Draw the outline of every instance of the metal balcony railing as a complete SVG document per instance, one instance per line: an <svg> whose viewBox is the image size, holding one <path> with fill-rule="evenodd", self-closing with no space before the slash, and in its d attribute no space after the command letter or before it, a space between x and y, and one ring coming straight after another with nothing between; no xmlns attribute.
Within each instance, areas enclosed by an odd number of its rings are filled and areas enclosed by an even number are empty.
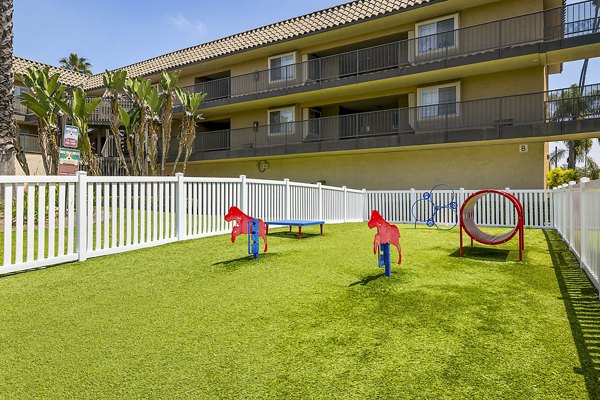
<svg viewBox="0 0 600 400"><path fill-rule="evenodd" d="M15 96L14 98L13 96L13 101L14 113L21 116L26 116L30 114L31 114L30 110L25 106L21 103L22 98L20 97Z"/></svg>
<svg viewBox="0 0 600 400"><path fill-rule="evenodd" d="M38 136L36 135L27 134L21 133L19 136L20 141L20 145L23 151L27 153L41 153L41 150Z"/></svg>
<svg viewBox="0 0 600 400"><path fill-rule="evenodd" d="M513 126L520 126L589 119L600 119L600 84L593 84L585 87L580 95L572 96L567 89L553 91L442 104L385 110L322 118L272 125L206 132L199 132L194 145L194 152L207 152L229 150L244 150L316 142L331 142L382 136L401 135L440 132L452 133L456 131L472 129L501 129ZM176 154L177 139L173 139L171 146L170 157Z"/></svg>
<svg viewBox="0 0 600 400"><path fill-rule="evenodd" d="M442 61L482 53L596 33L594 25L598 20L598 6L591 0L552 9L421 37L399 41L311 60L277 68L257 71L250 73L206 82L187 87L189 91L207 93L206 102L227 98L232 98L303 86L309 90L312 84L316 90L324 82L363 75L391 69L407 69L424 64Z"/></svg>

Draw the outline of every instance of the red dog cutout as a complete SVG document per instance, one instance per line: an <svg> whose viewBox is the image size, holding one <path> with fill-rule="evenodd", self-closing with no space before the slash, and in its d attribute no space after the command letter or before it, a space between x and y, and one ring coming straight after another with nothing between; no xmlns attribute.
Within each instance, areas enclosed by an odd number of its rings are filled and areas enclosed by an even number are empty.
<svg viewBox="0 0 600 400"><path fill-rule="evenodd" d="M398 227L387 222L382 217L377 210L373 210L368 225L369 229L377 228L377 233L374 239L374 254L377 254L377 250L380 244L392 244L397 248L399 253L398 264L401 264L401 249L399 241L400 239L400 233Z"/></svg>
<svg viewBox="0 0 600 400"><path fill-rule="evenodd" d="M242 234L248 234L248 222L254 219L241 211L240 209L234 206L230 208L224 219L228 222L236 221L238 225L234 226L232 230L231 239L232 243L234 243L237 237ZM267 243L266 226L264 222L259 219L259 236L265 241L265 246L263 252L267 252L268 245Z"/></svg>

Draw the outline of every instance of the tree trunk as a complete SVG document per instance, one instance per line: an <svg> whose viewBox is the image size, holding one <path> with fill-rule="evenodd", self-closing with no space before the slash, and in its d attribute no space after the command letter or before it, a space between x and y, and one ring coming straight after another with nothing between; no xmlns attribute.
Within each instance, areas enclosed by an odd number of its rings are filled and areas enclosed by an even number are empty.
<svg viewBox="0 0 600 400"><path fill-rule="evenodd" d="M14 83L12 58L13 54L13 0L2 0L0 3L0 175L14 175L15 171L13 140L14 142L13 114L14 110L13 101Z"/></svg>
<svg viewBox="0 0 600 400"><path fill-rule="evenodd" d="M161 167L160 174L162 177L165 173L165 166L170 144L172 124L173 93L168 93L165 101L163 117L162 126L162 144Z"/></svg>
<svg viewBox="0 0 600 400"><path fill-rule="evenodd" d="M568 168L574 170L575 170L576 166L575 147L575 142L573 141L569 141L568 150Z"/></svg>
<svg viewBox="0 0 600 400"><path fill-rule="evenodd" d="M145 160L146 132L148 124L146 120L147 114L144 106L142 106L140 113L140 121L137 127L136 138L136 162L138 166L138 172L140 176L146 175Z"/></svg>
<svg viewBox="0 0 600 400"><path fill-rule="evenodd" d="M121 141L120 133L119 129L120 125L119 111L118 94L114 94L111 103L111 127L110 131L114 139L115 144L117 153L121 164L125 171L126 175L130 175L129 168L126 161L123 151Z"/></svg>
<svg viewBox="0 0 600 400"><path fill-rule="evenodd" d="M186 145L186 151L183 166L182 172L185 176L187 165L187 163L192 152L196 136L196 125L195 120L191 120L188 127L188 133L185 145Z"/></svg>
<svg viewBox="0 0 600 400"><path fill-rule="evenodd" d="M172 173L173 176L176 172L177 166L183 152L185 145L186 147L187 133L187 127L188 123L186 117L184 116L181 127L179 138L178 152L176 158L175 157Z"/></svg>
<svg viewBox="0 0 600 400"><path fill-rule="evenodd" d="M14 142L13 144L16 158L20 165L25 175L30 176L30 171L25 153L21 146L20 142L20 138L18 125L16 120L13 120L13 124L14 134L13 138Z"/></svg>
<svg viewBox="0 0 600 400"><path fill-rule="evenodd" d="M151 121L149 124L149 136L148 145L149 165L150 175L155 176L157 175L157 167L158 145L158 133L159 127L157 122Z"/></svg>
<svg viewBox="0 0 600 400"><path fill-rule="evenodd" d="M42 157L42 161L46 175L53 175L50 169L50 158L48 150L48 130L46 124L44 120L38 117L37 120L37 129L38 137L40 144L41 155Z"/></svg>

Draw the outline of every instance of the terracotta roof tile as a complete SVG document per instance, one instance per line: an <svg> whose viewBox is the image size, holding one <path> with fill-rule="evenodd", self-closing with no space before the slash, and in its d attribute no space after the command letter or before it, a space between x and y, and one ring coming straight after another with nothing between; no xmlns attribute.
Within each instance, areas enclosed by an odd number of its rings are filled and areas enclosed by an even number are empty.
<svg viewBox="0 0 600 400"><path fill-rule="evenodd" d="M143 76L157 73L164 69L172 69L226 55L325 30L403 10L436 0L356 0L344 4L237 34L210 42L162 55L121 68L127 71L130 76ZM102 73L87 77L81 74L59 68L52 67L64 74L62 83L74 86L83 83L86 89L95 89L102 86ZM24 69L22 65L29 63L43 65L29 60L19 59L21 65L14 69L20 68Z"/></svg>
<svg viewBox="0 0 600 400"><path fill-rule="evenodd" d="M90 76L63 68L53 66L35 61L22 58L21 57L13 56L13 69L15 73L24 74L29 67L39 68L49 67L49 71L51 74L60 73L60 81L63 85L70 86L76 86L83 85Z"/></svg>

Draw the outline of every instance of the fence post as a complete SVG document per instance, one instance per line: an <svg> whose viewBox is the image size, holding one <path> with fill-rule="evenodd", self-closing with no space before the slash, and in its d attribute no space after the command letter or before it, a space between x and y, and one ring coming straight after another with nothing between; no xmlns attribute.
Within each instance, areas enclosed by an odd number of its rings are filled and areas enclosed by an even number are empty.
<svg viewBox="0 0 600 400"><path fill-rule="evenodd" d="M412 211L412 207L416 202L416 192L414 188L410 188L410 206L409 210L410 218L410 223L416 223L416 219L418 218L418 215L413 215ZM418 211L419 210L417 210L415 214L418 214Z"/></svg>
<svg viewBox="0 0 600 400"><path fill-rule="evenodd" d="M574 220L573 216L571 216L570 221L569 236L568 241L569 239L569 245L570 249L574 249ZM568 183L569 203L569 208L570 208L569 212L572 212L573 206L573 192L574 194L573 186L577 184L576 183L575 181L571 181Z"/></svg>
<svg viewBox="0 0 600 400"><path fill-rule="evenodd" d="M239 207L244 213L248 213L248 188L246 179L246 175L240 175L241 185L240 190Z"/></svg>
<svg viewBox="0 0 600 400"><path fill-rule="evenodd" d="M318 193L318 218L319 220L323 220L323 197L322 186L321 182L319 182L317 183Z"/></svg>
<svg viewBox="0 0 600 400"><path fill-rule="evenodd" d="M285 187L284 202L284 219L289 220L291 212L290 207L291 202L290 195L290 190L289 179L285 177L284 182Z"/></svg>
<svg viewBox="0 0 600 400"><path fill-rule="evenodd" d="M367 190L363 188L362 190L363 192L363 207L364 211L363 218L363 222L367 222L369 219L369 214L368 199Z"/></svg>
<svg viewBox="0 0 600 400"><path fill-rule="evenodd" d="M347 200L347 187L345 186L342 187L344 194L344 216L343 221L344 223L347 222L347 211L348 207Z"/></svg>
<svg viewBox="0 0 600 400"><path fill-rule="evenodd" d="M177 223L176 227L177 231L177 240L180 241L185 239L186 235L186 205L185 192L184 175L181 173L176 173L177 183L177 196L176 217Z"/></svg>
<svg viewBox="0 0 600 400"><path fill-rule="evenodd" d="M457 207L456 211L457 219L458 219L457 223L460 224L461 220L461 209L464 202L466 198L465 193L465 189L461 187L459 190L459 198L457 202Z"/></svg>
<svg viewBox="0 0 600 400"><path fill-rule="evenodd" d="M87 173L84 171L78 171L77 174L78 179L77 182L76 192L77 228L76 226L77 243L78 261L85 261L87 258L87 236Z"/></svg>
<svg viewBox="0 0 600 400"><path fill-rule="evenodd" d="M580 250L580 267L585 269L586 261L586 257L587 241L587 221L585 213L585 198L586 200L585 190L586 184L591 180L585 176L580 179Z"/></svg>
<svg viewBox="0 0 600 400"><path fill-rule="evenodd" d="M517 218L518 221L518 216L513 216L513 208L511 203L507 201L504 202L505 209L505 213L506 225L510 225L513 224L513 218ZM505 191L505 192L510 193L510 188L506 186ZM525 213L526 213L524 205L523 206L523 214L524 212L523 218L525 219ZM524 220L523 222L525 225L525 221Z"/></svg>

